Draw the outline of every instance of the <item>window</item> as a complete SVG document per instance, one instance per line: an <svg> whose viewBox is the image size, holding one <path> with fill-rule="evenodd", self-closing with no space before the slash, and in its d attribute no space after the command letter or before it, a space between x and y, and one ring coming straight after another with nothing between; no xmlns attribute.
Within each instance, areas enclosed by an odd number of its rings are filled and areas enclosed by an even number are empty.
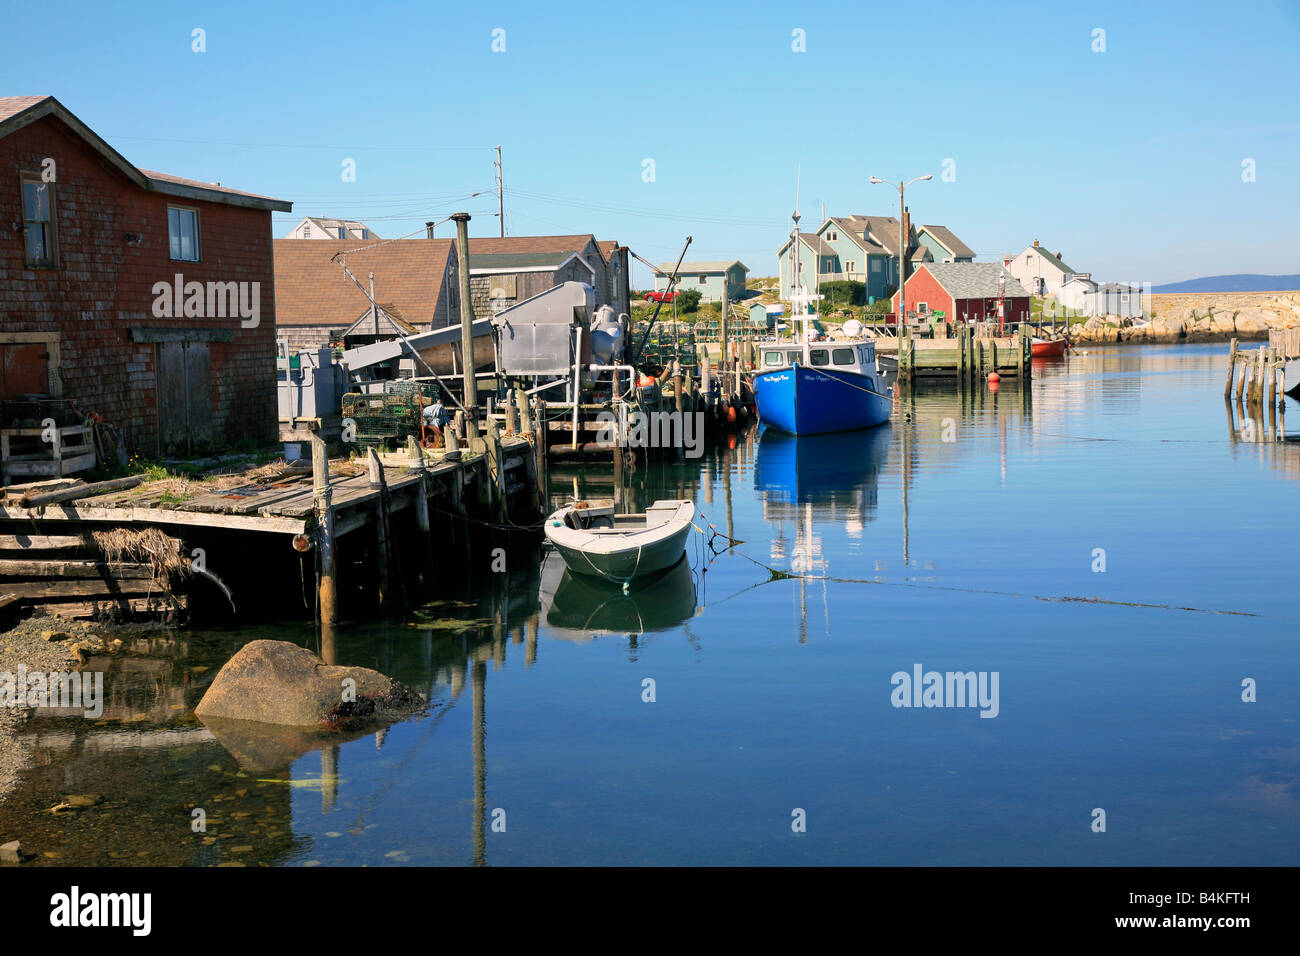
<svg viewBox="0 0 1300 956"><path fill-rule="evenodd" d="M310 224L304 223L302 231L302 238L306 239L311 237L311 228Z"/></svg>
<svg viewBox="0 0 1300 956"><path fill-rule="evenodd" d="M814 349L810 351L810 361L813 366L824 366L829 364L829 352L825 349Z"/></svg>
<svg viewBox="0 0 1300 956"><path fill-rule="evenodd" d="M764 354L764 364L768 366L780 366L782 363L782 353L779 351L766 351Z"/></svg>
<svg viewBox="0 0 1300 956"><path fill-rule="evenodd" d="M879 273L881 270L881 261L879 257L871 258L870 272L875 273Z"/></svg>
<svg viewBox="0 0 1300 956"><path fill-rule="evenodd" d="M856 266L854 261L848 260L846 263L846 273L852 275L856 273Z"/></svg>
<svg viewBox="0 0 1300 956"><path fill-rule="evenodd" d="M23 222L26 265L30 268L56 268L58 263L56 235L55 231L53 183L43 182L39 174L24 174L22 179L23 197Z"/></svg>
<svg viewBox="0 0 1300 956"><path fill-rule="evenodd" d="M853 349L849 348L837 348L832 350L832 360L835 365L854 365Z"/></svg>
<svg viewBox="0 0 1300 956"><path fill-rule="evenodd" d="M827 239L830 241L837 241L839 237L837 232L827 232Z"/></svg>
<svg viewBox="0 0 1300 956"><path fill-rule="evenodd" d="M347 232L346 227L342 226L338 226L336 232L337 230L337 238L342 239L347 239Z"/></svg>
<svg viewBox="0 0 1300 956"><path fill-rule="evenodd" d="M927 302L920 302L916 304L915 309L918 314L928 314L929 311Z"/></svg>
<svg viewBox="0 0 1300 956"><path fill-rule="evenodd" d="M802 353L799 351L789 351L787 354L787 362L790 364L794 364L802 359Z"/></svg>
<svg viewBox="0 0 1300 956"><path fill-rule="evenodd" d="M707 275L700 275L698 278L698 283L701 285L705 285L707 281Z"/></svg>
<svg viewBox="0 0 1300 956"><path fill-rule="evenodd" d="M858 348L861 363L865 366L869 366L873 360L872 351L875 346L859 346Z"/></svg>
<svg viewBox="0 0 1300 956"><path fill-rule="evenodd" d="M196 209L168 206L168 216L170 259L181 261L199 261L199 234L198 213Z"/></svg>

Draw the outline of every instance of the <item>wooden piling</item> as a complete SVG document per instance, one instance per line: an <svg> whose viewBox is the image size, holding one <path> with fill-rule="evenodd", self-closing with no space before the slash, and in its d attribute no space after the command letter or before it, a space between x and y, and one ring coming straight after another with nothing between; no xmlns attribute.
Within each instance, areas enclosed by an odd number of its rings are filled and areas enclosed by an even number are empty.
<svg viewBox="0 0 1300 956"><path fill-rule="evenodd" d="M499 434L495 421L490 418L487 422L486 439L486 450L489 462L490 476L495 491L492 496L494 503L493 513L498 521L504 523L508 518L505 470Z"/></svg>
<svg viewBox="0 0 1300 956"><path fill-rule="evenodd" d="M434 577L433 548L427 498L428 492L428 478L425 466L423 452L413 436L408 438L407 448L412 470L418 473L420 481L415 492L415 511L419 536L419 547L421 563L421 575L423 586L427 589L432 586Z"/></svg>
<svg viewBox="0 0 1300 956"><path fill-rule="evenodd" d="M1249 369L1248 364L1243 362L1241 371L1238 380L1236 390L1236 401L1240 404L1243 400L1243 396Z"/></svg>
<svg viewBox="0 0 1300 956"><path fill-rule="evenodd" d="M477 399L472 325L474 318L472 302L468 233L468 226L471 216L465 212L459 212L450 216L456 224L456 235L457 271L459 283L461 322L461 352L463 383L463 406L468 412L465 422L465 437L472 439L477 436L475 417Z"/></svg>
<svg viewBox="0 0 1300 956"><path fill-rule="evenodd" d="M391 565L390 561L393 545L390 535L386 481L375 449L371 447L368 451L369 478L371 487L380 489L381 494L374 510L373 533L378 589L378 601L381 606L388 602L392 594L391 585Z"/></svg>
<svg viewBox="0 0 1300 956"><path fill-rule="evenodd" d="M316 518L316 548L318 556L318 576L317 595L319 619L323 630L332 628L337 613L336 562L334 542L334 520L327 448L326 444L319 434L313 431L311 435L313 478L313 499Z"/></svg>
<svg viewBox="0 0 1300 956"><path fill-rule="evenodd" d="M508 393L506 404L505 421L505 431L506 435L514 435L519 433L519 419L518 408L515 389L511 389Z"/></svg>
<svg viewBox="0 0 1300 956"><path fill-rule="evenodd" d="M1230 342L1230 348L1228 366L1228 371L1224 391L1224 396L1225 400L1230 400L1237 358L1238 344L1238 339L1234 337Z"/></svg>

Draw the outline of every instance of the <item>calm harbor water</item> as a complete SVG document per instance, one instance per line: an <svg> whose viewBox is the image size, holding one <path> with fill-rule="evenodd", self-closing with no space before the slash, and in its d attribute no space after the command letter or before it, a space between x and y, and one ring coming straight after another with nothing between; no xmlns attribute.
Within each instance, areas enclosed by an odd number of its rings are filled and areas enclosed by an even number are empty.
<svg viewBox="0 0 1300 956"><path fill-rule="evenodd" d="M1300 670L1296 572L1300 564L1300 442L1247 442L1273 426L1231 420L1221 399L1225 345L1103 350L1039 365L1027 391L1014 382L961 399L955 385L931 386L902 401L892 424L872 432L799 440L755 432L695 463L656 465L634 476L630 503L691 496L711 525L743 543L714 555L702 535L690 543L686 565L629 596L564 576L557 559L512 552L507 575L475 574L473 595L429 606L407 620L357 622L339 629L331 652L338 663L377 667L431 696L429 715L359 738L320 744L206 728L187 713L222 663L245 641L270 636L321 648L311 628L289 625L163 637L113 675L106 722L42 721L28 735L39 763L0 811L0 823L49 863L308 864L1295 864L1300 856ZM920 669L997 674L996 717L972 707L894 707L892 677ZM609 495L608 479L594 471L555 473L552 494ZM100 794L91 810L47 814L63 793ZM206 809L208 833L192 832L193 808ZM1289 399L1286 411L1300 437L1300 405ZM1245 679L1256 682L1257 702L1242 701Z"/></svg>

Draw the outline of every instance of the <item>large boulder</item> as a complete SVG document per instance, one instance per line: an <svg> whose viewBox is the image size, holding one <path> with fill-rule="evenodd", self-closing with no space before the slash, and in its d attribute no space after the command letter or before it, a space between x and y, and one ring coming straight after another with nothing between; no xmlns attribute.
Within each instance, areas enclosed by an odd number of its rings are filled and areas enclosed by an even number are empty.
<svg viewBox="0 0 1300 956"><path fill-rule="evenodd" d="M1184 336L1184 324L1182 320L1163 316L1158 316L1151 321L1150 328L1151 337L1153 341L1169 343L1176 342Z"/></svg>
<svg viewBox="0 0 1300 956"><path fill-rule="evenodd" d="M316 729L351 729L375 721L395 719L423 707L424 700L408 687L372 669L328 665L310 651L289 642L260 640L245 645L220 670L194 712L201 718L223 718Z"/></svg>

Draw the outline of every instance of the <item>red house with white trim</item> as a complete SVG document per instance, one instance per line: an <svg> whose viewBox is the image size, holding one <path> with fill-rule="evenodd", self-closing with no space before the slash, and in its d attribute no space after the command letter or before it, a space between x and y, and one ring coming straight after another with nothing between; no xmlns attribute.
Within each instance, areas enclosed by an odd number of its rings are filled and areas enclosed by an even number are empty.
<svg viewBox="0 0 1300 956"><path fill-rule="evenodd" d="M289 202L136 168L51 96L0 97L0 410L67 405L76 418L97 415L120 430L121 447L149 456L199 451L212 445L249 438L270 443L277 439L272 211L291 211Z"/></svg>
<svg viewBox="0 0 1300 956"><path fill-rule="evenodd" d="M947 321L972 321L997 320L1001 276L1006 275L1001 287L1006 322L1029 321L1030 296L1027 290L998 263L955 262L951 263L923 263L908 279L905 286L908 315L944 312ZM891 300L894 313L898 308L898 293Z"/></svg>

